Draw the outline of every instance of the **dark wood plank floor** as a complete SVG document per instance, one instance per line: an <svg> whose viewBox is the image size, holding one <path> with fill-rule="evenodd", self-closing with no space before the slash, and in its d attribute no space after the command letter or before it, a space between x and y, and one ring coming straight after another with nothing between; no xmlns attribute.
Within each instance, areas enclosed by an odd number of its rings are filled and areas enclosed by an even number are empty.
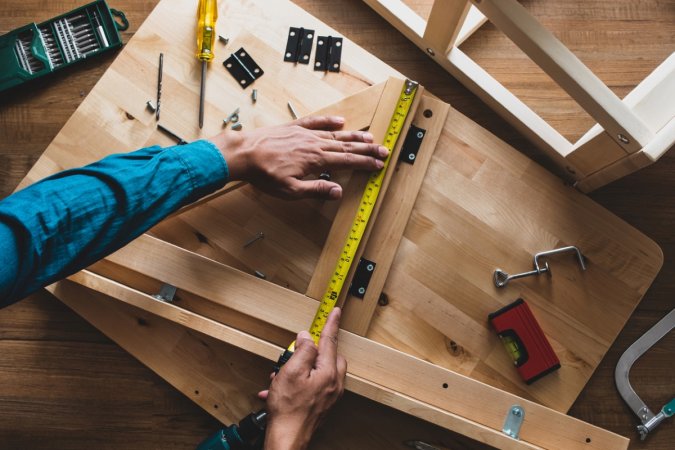
<svg viewBox="0 0 675 450"><path fill-rule="evenodd" d="M0 449L58 448L63 449L116 449L193 448L217 423L207 414L49 295L41 292L0 312ZM632 438L632 448L667 449L675 442L675 425L666 422L644 444L634 440L636 420L617 394L613 379L614 366L622 352L675 305L675 154L670 153L652 166L591 194L592 198L657 241L664 251L665 263L660 274L570 412L573 416ZM540 0L524 2L618 94L623 95L675 48L675 1L552 1ZM22 89L0 94L0 198L10 194L114 58L114 54L95 59ZM483 126L537 160L537 151L506 123L362 3L356 0L295 0L298 4L406 75L421 82L428 89ZM588 118L542 75L488 25L464 45L467 51L513 91L525 95L527 103L572 140L589 126ZM675 334L671 334L636 364L631 375L635 388L654 410L675 393L675 379L672 368L675 357ZM29 22L45 20L81 5L79 0L4 0L0 5L0 34ZM110 0L111 6L126 12L132 27L122 35L127 42L157 1ZM483 448L460 440L454 448ZM407 0L423 11L425 0ZM514 75L512 59L522 63Z"/></svg>

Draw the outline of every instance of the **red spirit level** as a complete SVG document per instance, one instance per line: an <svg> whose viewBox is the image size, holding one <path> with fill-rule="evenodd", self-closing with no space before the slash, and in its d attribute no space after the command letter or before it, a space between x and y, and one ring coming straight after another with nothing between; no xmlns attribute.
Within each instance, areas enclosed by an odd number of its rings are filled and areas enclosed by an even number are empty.
<svg viewBox="0 0 675 450"><path fill-rule="evenodd" d="M488 315L489 322L497 332L505 347L513 359L518 371L525 383L530 384L547 374L560 368L559 360L527 304L521 298L495 312Z"/></svg>

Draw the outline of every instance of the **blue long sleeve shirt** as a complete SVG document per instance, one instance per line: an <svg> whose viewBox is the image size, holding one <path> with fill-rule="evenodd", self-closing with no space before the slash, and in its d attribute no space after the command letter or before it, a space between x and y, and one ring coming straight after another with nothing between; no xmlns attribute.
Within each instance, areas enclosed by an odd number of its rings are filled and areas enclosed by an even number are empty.
<svg viewBox="0 0 675 450"><path fill-rule="evenodd" d="M153 146L130 153L112 155L85 167L63 171L38 182L0 201L0 307L11 304L42 287L76 272L122 247L176 210L223 186L229 178L228 167L220 151L210 142L201 140L187 145L162 148Z"/></svg>

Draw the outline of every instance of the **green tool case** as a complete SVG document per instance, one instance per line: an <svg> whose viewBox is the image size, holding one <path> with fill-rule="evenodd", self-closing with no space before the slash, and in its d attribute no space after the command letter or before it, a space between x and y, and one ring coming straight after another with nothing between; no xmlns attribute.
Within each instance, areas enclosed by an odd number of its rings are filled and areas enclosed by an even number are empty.
<svg viewBox="0 0 675 450"><path fill-rule="evenodd" d="M109 8L104 0L98 0L67 13L38 24L32 23L0 36L0 92L34 79L47 75L93 56L123 46L119 32L128 29L128 22L122 12ZM121 24L117 22L113 16L119 17Z"/></svg>

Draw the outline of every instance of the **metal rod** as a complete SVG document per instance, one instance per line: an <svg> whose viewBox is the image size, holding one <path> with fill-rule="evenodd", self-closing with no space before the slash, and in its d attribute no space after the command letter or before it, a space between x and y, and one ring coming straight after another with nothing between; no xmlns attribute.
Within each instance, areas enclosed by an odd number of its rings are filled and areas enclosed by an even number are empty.
<svg viewBox="0 0 675 450"><path fill-rule="evenodd" d="M162 87L163 65L163 53L160 53L159 58L158 78L157 97L156 118L157 122L160 118L160 111L161 99Z"/></svg>
<svg viewBox="0 0 675 450"><path fill-rule="evenodd" d="M203 127L204 111L205 84L206 73L207 65L207 61L202 61L202 72L201 76L200 95L199 121L199 126L200 130Z"/></svg>
<svg viewBox="0 0 675 450"><path fill-rule="evenodd" d="M296 111L291 102L292 101L288 101L287 104L289 111L290 111L293 118L293 119L297 120L299 116L298 115Z"/></svg>
<svg viewBox="0 0 675 450"><path fill-rule="evenodd" d="M251 245L257 241L264 238L265 236L263 232L259 232L252 238L246 242L243 246L245 248L249 247Z"/></svg>
<svg viewBox="0 0 675 450"><path fill-rule="evenodd" d="M179 145L183 145L187 144L187 141L186 141L162 125L161 124L157 124L157 128L175 140L176 140Z"/></svg>

